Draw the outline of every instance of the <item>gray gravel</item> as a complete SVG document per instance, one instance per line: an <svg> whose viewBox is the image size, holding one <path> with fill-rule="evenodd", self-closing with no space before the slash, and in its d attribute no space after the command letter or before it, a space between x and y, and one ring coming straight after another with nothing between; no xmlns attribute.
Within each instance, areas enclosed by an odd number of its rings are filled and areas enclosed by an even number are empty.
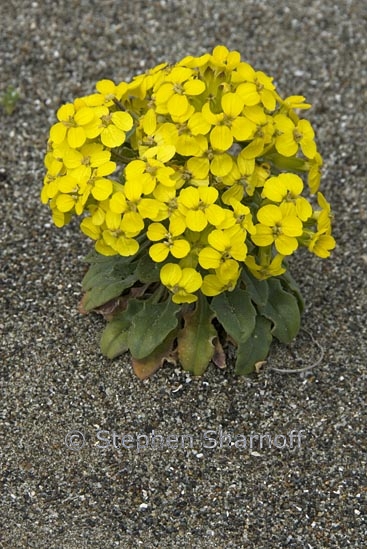
<svg viewBox="0 0 367 549"><path fill-rule="evenodd" d="M0 6L0 93L11 83L22 96L13 115L0 114L1 293L2 389L0 547L7 549L156 548L362 548L366 546L366 464L367 246L366 135L367 73L367 4L362 0L287 1L233 0L178 1L46 0L37 2L8 0ZM282 94L304 94L314 106L307 116L318 130L318 143L326 161L322 188L333 204L337 247L330 260L323 261L303 252L292 259L292 271L308 301L302 324L326 351L322 364L307 374L281 375L269 369L311 364L319 355L304 332L293 346L274 348L266 369L253 379L235 379L231 366L225 372L212 368L199 380L169 365L143 384L133 376L128 356L111 362L101 356L97 342L104 321L96 316L82 317L77 311L84 266L82 259L90 247L74 223L60 231L51 225L49 211L38 202L43 174L43 156L48 130L59 104L91 91L96 81L104 77L123 80L164 60L175 61L187 54L199 55L221 42L239 51L250 63L274 76ZM97 431L130 435L193 435L193 447L152 449L100 448ZM303 430L300 449L253 444L253 448L219 447L219 429L233 436L268 433L272 436ZM64 436L73 428L85 433L85 446L78 452L67 449ZM216 447L207 449L199 439L206 430L214 430Z"/></svg>

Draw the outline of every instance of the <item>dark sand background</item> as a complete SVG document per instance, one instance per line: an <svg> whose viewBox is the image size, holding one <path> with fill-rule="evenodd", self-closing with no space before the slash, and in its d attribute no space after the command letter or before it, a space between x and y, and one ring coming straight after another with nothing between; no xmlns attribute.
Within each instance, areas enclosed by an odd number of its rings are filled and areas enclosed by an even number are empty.
<svg viewBox="0 0 367 549"><path fill-rule="evenodd" d="M7 0L0 5L0 94L11 83L22 95L13 115L0 114L1 296L1 473L0 546L5 549L184 548L362 548L366 546L366 487L367 207L366 154L367 90L367 5L363 0L285 1L236 0L34 1ZM165 60L174 62L188 54L199 55L219 43L240 51L244 59L273 76L282 95L304 94L314 107L305 115L317 129L319 146L325 160L322 189L333 204L337 247L331 259L324 261L303 252L292 258L292 273L301 286L307 305L302 324L326 351L322 364L307 374L280 375L268 367L291 368L317 361L318 351L303 332L292 349L276 347L265 370L255 379L236 379L231 368L224 372L211 367L201 380L168 365L144 384L133 376L128 356L110 362L99 354L99 336L104 323L99 316L82 317L77 311L85 265L81 260L91 247L74 223L60 231L52 226L48 209L38 201L43 175L43 157L48 130L61 103L90 92L99 78L126 79ZM206 429L215 430L217 447L151 450L97 450L96 432L100 429L126 434L191 434L199 439ZM220 428L227 433L285 435L291 430L304 430L300 449L218 447ZM79 453L66 449L65 434L73 428L85 432L86 444ZM294 350L305 360L301 363L295 361Z"/></svg>

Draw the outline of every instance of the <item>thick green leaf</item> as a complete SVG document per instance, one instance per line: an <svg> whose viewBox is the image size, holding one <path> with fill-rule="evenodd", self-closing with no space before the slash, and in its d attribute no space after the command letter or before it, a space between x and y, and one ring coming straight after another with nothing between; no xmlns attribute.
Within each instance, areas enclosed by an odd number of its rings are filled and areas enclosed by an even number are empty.
<svg viewBox="0 0 367 549"><path fill-rule="evenodd" d="M184 315L184 328L179 332L178 339L178 354L180 362L185 370L191 372L196 376L202 375L207 368L214 354L215 348L212 342L215 337L217 337L217 333L211 321L214 317L214 313L210 308L206 298L204 296L200 296L196 304L196 308Z"/></svg>
<svg viewBox="0 0 367 549"><path fill-rule="evenodd" d="M128 350L128 334L130 326L130 322L127 316L124 313L120 313L117 318L108 323L103 331L100 344L102 353L109 358L112 359L125 352Z"/></svg>
<svg viewBox="0 0 367 549"><path fill-rule="evenodd" d="M93 264L88 270L84 277L82 281L82 290L87 291L94 287L103 285L106 277L111 276L113 270L113 266L106 268L101 268L101 264Z"/></svg>
<svg viewBox="0 0 367 549"><path fill-rule="evenodd" d="M129 349L128 338L132 323L132 319L143 309L144 302L134 299L130 299L126 309L118 313L113 320L108 323L103 332L100 345L102 353L109 358L114 358Z"/></svg>
<svg viewBox="0 0 367 549"><path fill-rule="evenodd" d="M270 321L257 314L255 327L251 335L244 343L240 343L237 350L237 358L235 368L235 373L238 375L247 375L254 371L255 365L258 362L263 360L267 357L272 339L271 329L271 325Z"/></svg>
<svg viewBox="0 0 367 549"><path fill-rule="evenodd" d="M117 264L113 265L94 264L89 269L82 281L82 287L84 291L86 291L95 287L103 287L115 282L125 279L134 273L134 269L133 265L121 265Z"/></svg>
<svg viewBox="0 0 367 549"><path fill-rule="evenodd" d="M284 274L279 277L283 287L286 290L290 290L292 294L296 297L301 314L303 313L305 306L304 300L298 285L294 279L291 275L288 270Z"/></svg>
<svg viewBox="0 0 367 549"><path fill-rule="evenodd" d="M122 146L119 150L118 148L118 153L125 158L129 158L132 159L136 158L137 154L136 151L131 149L131 147L127 146ZM113 153L115 151L112 151L112 155Z"/></svg>
<svg viewBox="0 0 367 549"><path fill-rule="evenodd" d="M137 278L140 282L144 283L149 283L156 282L160 280L160 271L161 267L151 259L147 252L136 264L136 272Z"/></svg>
<svg viewBox="0 0 367 549"><path fill-rule="evenodd" d="M86 262L90 263L90 266L82 281L82 287L85 291L96 286L103 286L104 278L109 277L109 279L116 280L124 278L129 274L133 272L135 268L130 265L133 258L131 257L124 257L119 255L109 256L104 256L95 252L91 252L85 259Z"/></svg>
<svg viewBox="0 0 367 549"><path fill-rule="evenodd" d="M102 286L96 286L87 291L83 299L83 307L87 312L96 308L121 295L124 290L131 287L136 281L136 275L131 273L127 278L113 282L109 279L105 279L106 285Z"/></svg>
<svg viewBox="0 0 367 549"><path fill-rule="evenodd" d="M258 307L261 314L273 322L272 334L283 343L289 343L297 334L300 328L300 312L297 299L290 293L282 289L280 281L275 279L268 279L269 293L268 303L263 307Z"/></svg>
<svg viewBox="0 0 367 549"><path fill-rule="evenodd" d="M211 303L211 307L214 311L218 320L226 331L234 340L238 344L247 340L250 336L255 326L256 312L249 295L247 291L238 288L231 292L225 292L213 298Z"/></svg>
<svg viewBox="0 0 367 549"><path fill-rule="evenodd" d="M133 316L128 338L128 346L133 357L139 360L149 356L164 340L169 333L176 328L178 323L177 314L180 308L179 305L175 304L170 299L161 303L144 302L140 311Z"/></svg>
<svg viewBox="0 0 367 549"><path fill-rule="evenodd" d="M296 157L285 157L277 153L267 154L267 159L274 163L277 167L283 170L292 171L298 171L302 172L307 171L307 161L301 159Z"/></svg>
<svg viewBox="0 0 367 549"><path fill-rule="evenodd" d="M177 329L171 331L162 343L148 356L139 360L133 357L132 358L132 364L134 372L139 379L143 380L149 377L157 371L162 366L165 361L169 361L175 363L174 359L171 355L174 341L177 335Z"/></svg>
<svg viewBox="0 0 367 549"><path fill-rule="evenodd" d="M246 285L246 289L251 298L254 303L261 306L265 306L268 299L269 290L267 280L260 280L256 279L253 275L244 268L241 275L242 279Z"/></svg>

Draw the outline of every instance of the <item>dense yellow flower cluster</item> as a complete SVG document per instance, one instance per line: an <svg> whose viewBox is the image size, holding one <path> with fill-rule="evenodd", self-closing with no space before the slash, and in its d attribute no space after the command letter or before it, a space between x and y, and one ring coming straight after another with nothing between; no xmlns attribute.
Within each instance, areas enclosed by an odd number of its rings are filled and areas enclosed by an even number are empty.
<svg viewBox="0 0 367 549"><path fill-rule="evenodd" d="M162 64L126 83L115 84L109 80L98 81L97 92L60 107L57 113L58 122L51 128L45 163L47 169L41 199L51 207L54 223L61 228L75 214L88 213L81 223L81 230L96 242L95 247L100 254L129 256L137 254L144 240L149 243L149 253L154 262L161 263L161 281L173 294L175 303L196 301L198 289L209 297L234 288L244 264L256 278L263 279L284 273L283 259L302 245L320 257L328 257L335 244L331 231L330 207L322 193L317 194L319 209L315 210L303 195L304 181L295 171L305 174L311 194L318 191L322 161L314 140L314 132L309 121L300 120L294 109L309 108L302 96L280 97L271 78L242 61L238 52L217 45L211 54L185 58L173 66Z"/></svg>

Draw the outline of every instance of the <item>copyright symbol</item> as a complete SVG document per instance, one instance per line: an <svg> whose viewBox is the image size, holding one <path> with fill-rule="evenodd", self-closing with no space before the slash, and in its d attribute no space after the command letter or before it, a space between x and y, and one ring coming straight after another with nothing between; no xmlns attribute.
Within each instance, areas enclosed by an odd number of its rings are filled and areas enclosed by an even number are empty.
<svg viewBox="0 0 367 549"><path fill-rule="evenodd" d="M85 437L83 433L79 431L75 430L72 430L67 433L65 437L65 445L71 450L75 451L79 451L84 447L85 443Z"/></svg>

